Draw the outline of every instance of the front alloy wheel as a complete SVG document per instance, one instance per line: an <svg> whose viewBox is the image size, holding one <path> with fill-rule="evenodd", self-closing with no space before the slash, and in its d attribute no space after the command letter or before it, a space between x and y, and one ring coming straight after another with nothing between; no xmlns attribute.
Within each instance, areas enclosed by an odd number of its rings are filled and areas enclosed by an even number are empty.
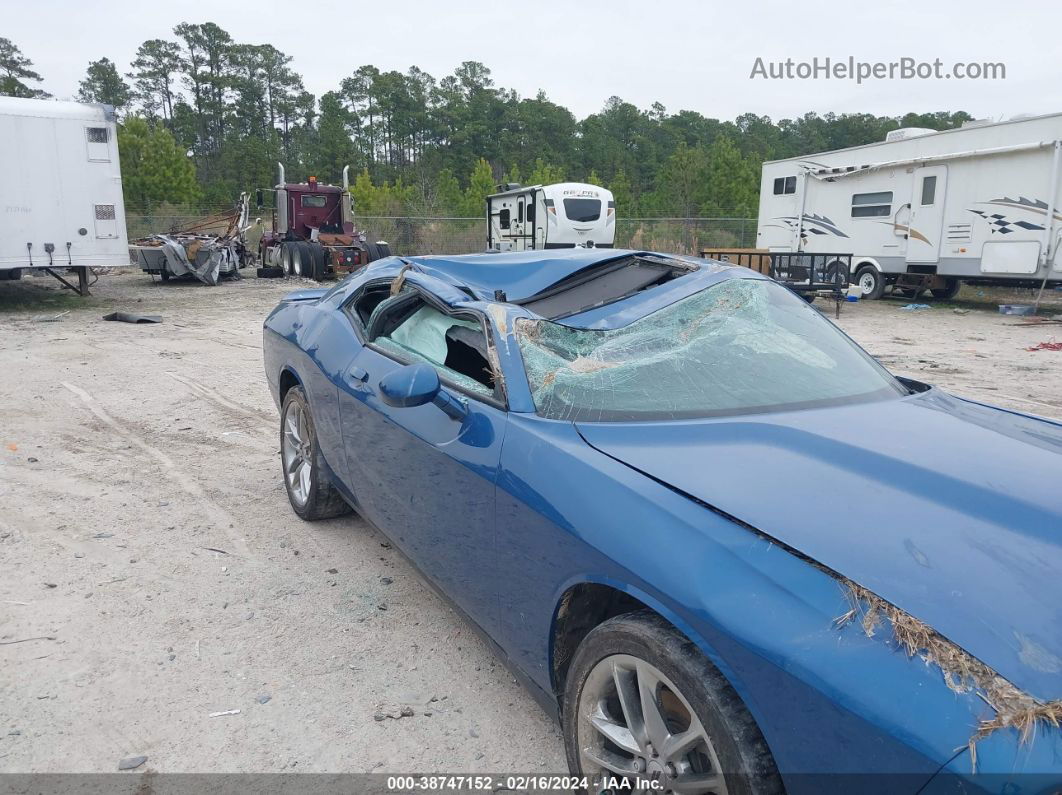
<svg viewBox="0 0 1062 795"><path fill-rule="evenodd" d="M305 408L301 403L293 401L287 405L282 424L282 456L284 472L288 489L294 503L301 507L308 501L311 486L312 450L309 444L308 422Z"/></svg>
<svg viewBox="0 0 1062 795"><path fill-rule="evenodd" d="M282 404L280 438L282 470L285 488L291 505L296 514L307 521L334 517L349 512L350 508L333 484L328 474L328 467L321 452L309 403L301 386L294 386L287 391Z"/></svg>
<svg viewBox="0 0 1062 795"><path fill-rule="evenodd" d="M583 770L597 774L627 776L653 782L653 789L664 792L727 795L728 790L714 745L695 713L677 687L656 666L632 656L620 654L604 658L591 671L582 691L579 707L579 748Z"/></svg>
<svg viewBox="0 0 1062 795"><path fill-rule="evenodd" d="M610 618L590 631L576 649L564 677L561 718L570 773L588 778L588 791L597 793L603 788L656 795L780 795L784 790L773 759L755 722L728 681L695 644L655 612L643 610Z"/></svg>

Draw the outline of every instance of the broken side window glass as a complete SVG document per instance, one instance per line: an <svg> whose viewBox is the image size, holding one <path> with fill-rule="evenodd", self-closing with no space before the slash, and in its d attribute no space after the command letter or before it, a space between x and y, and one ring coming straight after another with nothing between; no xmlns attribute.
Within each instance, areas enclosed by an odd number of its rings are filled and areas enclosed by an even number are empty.
<svg viewBox="0 0 1062 795"><path fill-rule="evenodd" d="M593 330L577 329L543 319L519 319L515 327L537 412L549 418L582 421L605 421L690 418L785 410L878 399L907 394L889 373L801 299L773 281L735 278L723 281L619 329Z"/></svg>
<svg viewBox="0 0 1062 795"><path fill-rule="evenodd" d="M399 295L387 299L378 306L370 323L373 328L387 327L387 320L379 325L376 316L393 309L406 317L385 333L379 334L372 340L379 348L401 360L430 364L440 371L440 376L469 392L486 396L494 396L495 388L494 370L490 367L486 337L481 322L470 318L444 314L421 300L414 306L409 306L410 293L407 287Z"/></svg>

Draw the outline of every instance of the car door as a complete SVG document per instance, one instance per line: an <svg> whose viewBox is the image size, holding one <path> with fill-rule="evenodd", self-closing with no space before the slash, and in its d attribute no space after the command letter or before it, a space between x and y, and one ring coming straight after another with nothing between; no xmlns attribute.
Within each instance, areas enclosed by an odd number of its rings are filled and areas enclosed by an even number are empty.
<svg viewBox="0 0 1062 795"><path fill-rule="evenodd" d="M375 307L365 333L365 346L354 358L340 388L340 410L349 481L363 515L387 533L428 577L481 625L488 625L495 600L484 573L492 563L495 523L495 485L507 418L501 391L483 370L488 360L459 347L470 341L486 353L486 324L471 315L451 316L409 289ZM466 404L469 411L462 421L454 420L433 404L395 408L380 400L379 381L401 367L416 363L428 363L438 371L443 390Z"/></svg>

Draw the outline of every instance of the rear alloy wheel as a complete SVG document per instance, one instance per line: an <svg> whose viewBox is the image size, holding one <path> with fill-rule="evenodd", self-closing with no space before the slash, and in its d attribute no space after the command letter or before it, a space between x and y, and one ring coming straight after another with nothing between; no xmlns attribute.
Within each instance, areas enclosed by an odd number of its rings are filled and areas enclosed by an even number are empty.
<svg viewBox="0 0 1062 795"><path fill-rule="evenodd" d="M931 293L934 299L940 301L950 301L954 299L961 289L962 283L958 278L947 278L945 286L946 287L931 289Z"/></svg>
<svg viewBox="0 0 1062 795"><path fill-rule="evenodd" d="M281 426L280 435L282 468L285 486L292 509L304 520L313 520L336 517L352 510L334 487L327 475L308 402L301 387L295 386L286 393L281 412Z"/></svg>
<svg viewBox="0 0 1062 795"><path fill-rule="evenodd" d="M881 298L885 288L885 279L884 275L871 265L865 265L857 271L856 281L861 291L861 298L868 300L876 300Z"/></svg>
<svg viewBox="0 0 1062 795"><path fill-rule="evenodd" d="M604 775L621 779L618 790L638 791L637 780L654 782L648 791L689 795L772 795L782 792L781 780L757 725L723 676L690 641L654 612L642 611L610 619L591 631L577 649L566 679L562 718L569 768L573 774L599 781Z"/></svg>

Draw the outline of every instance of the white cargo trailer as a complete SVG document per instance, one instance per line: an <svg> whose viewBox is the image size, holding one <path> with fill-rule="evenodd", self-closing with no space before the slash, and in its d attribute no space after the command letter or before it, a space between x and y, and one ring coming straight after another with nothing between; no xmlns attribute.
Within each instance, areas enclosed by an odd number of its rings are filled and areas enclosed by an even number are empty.
<svg viewBox="0 0 1062 795"><path fill-rule="evenodd" d="M18 279L27 269L43 269L83 295L87 293L89 268L129 264L115 113L108 105L0 97L0 279ZM62 273L71 271L77 275L77 284L70 284Z"/></svg>
<svg viewBox="0 0 1062 795"><path fill-rule="evenodd" d="M560 183L551 185L522 186L514 184L499 186L499 192L487 197L486 208L488 231L487 249L515 251L568 248L577 246L611 248L615 238L615 206L612 192L598 186L582 183Z"/></svg>
<svg viewBox="0 0 1062 795"><path fill-rule="evenodd" d="M757 247L772 252L851 253L851 276L866 298L878 298L889 285L913 296L928 288L939 298L953 297L963 280L1000 284L1039 286L1062 281L1060 167L1062 144L1062 113L993 123L971 121L959 129L944 131L908 128L891 132L883 142L765 163L762 170Z"/></svg>

